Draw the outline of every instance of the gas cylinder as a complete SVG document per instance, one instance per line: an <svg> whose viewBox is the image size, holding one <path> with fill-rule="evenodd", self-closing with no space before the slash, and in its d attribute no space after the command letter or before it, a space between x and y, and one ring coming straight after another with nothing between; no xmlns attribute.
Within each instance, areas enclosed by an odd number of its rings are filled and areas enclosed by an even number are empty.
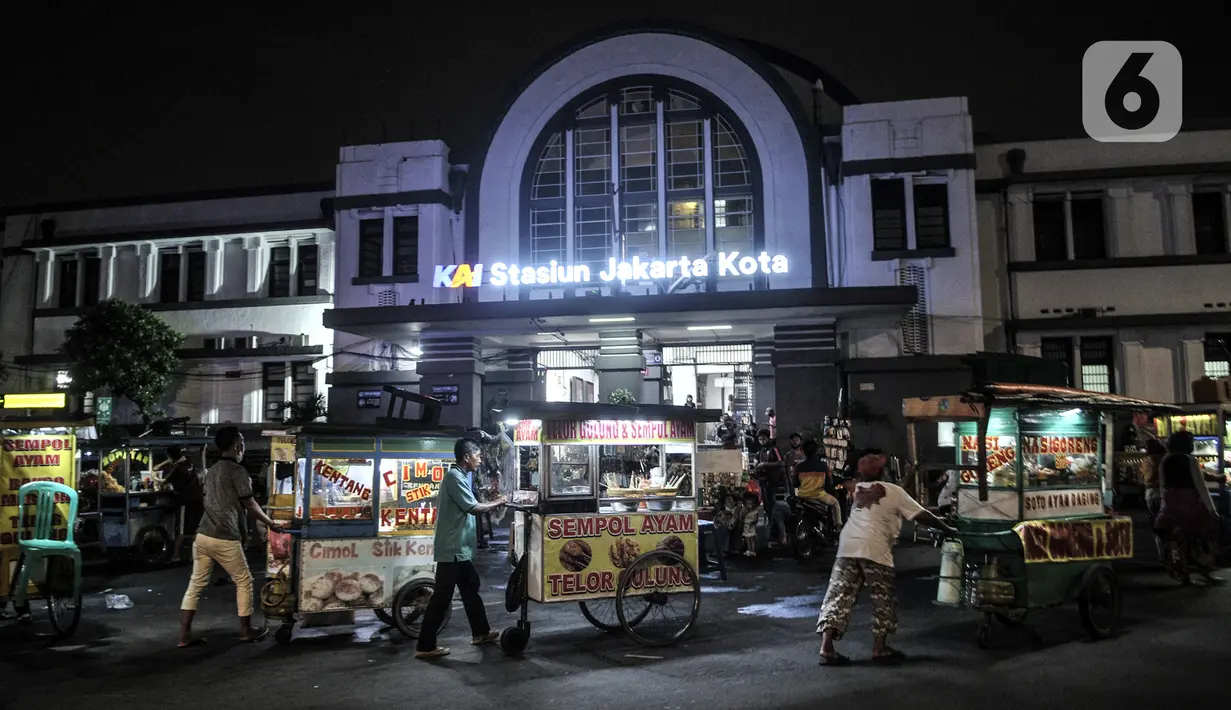
<svg viewBox="0 0 1231 710"><path fill-rule="evenodd" d="M944 542L941 548L941 559L940 576L937 595L937 603L957 605L961 601L962 578L964 566L964 549L962 543L954 538Z"/></svg>

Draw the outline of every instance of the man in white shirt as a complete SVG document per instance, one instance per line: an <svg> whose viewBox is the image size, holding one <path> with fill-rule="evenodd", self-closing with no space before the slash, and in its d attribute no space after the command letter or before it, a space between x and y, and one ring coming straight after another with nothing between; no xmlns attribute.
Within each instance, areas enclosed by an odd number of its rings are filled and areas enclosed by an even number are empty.
<svg viewBox="0 0 1231 710"><path fill-rule="evenodd" d="M859 482L856 486L850 515L840 535L838 550L829 585L818 620L817 633L822 635L820 665L846 665L851 660L835 651L834 644L844 633L859 592L866 586L869 590L872 602L873 662L903 659L905 655L887 645L887 637L898 629L897 602L892 548L899 537L903 520L910 520L951 533L953 529L921 506L901 487L882 480L886 458L870 453L858 461Z"/></svg>

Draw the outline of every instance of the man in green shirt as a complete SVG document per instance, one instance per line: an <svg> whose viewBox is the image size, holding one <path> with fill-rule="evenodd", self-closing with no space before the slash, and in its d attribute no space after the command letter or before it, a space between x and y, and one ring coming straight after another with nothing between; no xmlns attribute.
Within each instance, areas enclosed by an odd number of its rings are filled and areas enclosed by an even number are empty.
<svg viewBox="0 0 1231 710"><path fill-rule="evenodd" d="M446 473L437 495L437 517L434 534L434 558L436 565L434 593L425 611L418 640L416 658L427 659L447 656L450 651L437 645L437 634L452 600L455 588L459 591L472 633L472 645L483 645L499 640L499 632L490 629L482 599L479 595L480 579L473 563L477 541L475 517L507 504L503 496L487 503L478 503L474 497L468 476L478 470L481 462L481 449L475 441L461 438L455 445L455 462Z"/></svg>

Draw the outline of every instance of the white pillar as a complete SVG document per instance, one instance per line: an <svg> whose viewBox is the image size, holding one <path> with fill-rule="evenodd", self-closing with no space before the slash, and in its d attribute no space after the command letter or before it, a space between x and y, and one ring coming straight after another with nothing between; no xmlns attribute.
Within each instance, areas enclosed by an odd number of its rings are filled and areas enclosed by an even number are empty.
<svg viewBox="0 0 1231 710"><path fill-rule="evenodd" d="M49 250L39 250L36 259L39 266L37 275L38 291L36 300L38 308L48 308L53 307L54 289L57 264L55 253Z"/></svg>
<svg viewBox="0 0 1231 710"><path fill-rule="evenodd" d="M137 292L137 299L139 303L146 303L152 301L157 286L158 276L157 250L153 243L145 243L137 246L137 253L139 265L139 280Z"/></svg>
<svg viewBox="0 0 1231 710"><path fill-rule="evenodd" d="M1205 375L1205 361L1204 338L1189 335L1181 339L1178 355L1177 369L1181 375L1179 384L1180 390L1177 394L1177 402L1186 403L1192 402L1191 383Z"/></svg>
<svg viewBox="0 0 1231 710"><path fill-rule="evenodd" d="M113 245L104 245L100 250L100 280L99 287L100 291L98 295L100 301L105 301L115 296L115 280L117 264L117 248Z"/></svg>
<svg viewBox="0 0 1231 710"><path fill-rule="evenodd" d="M1007 194L1008 232L1009 253L1005 256L1010 261L1035 261L1035 244L1033 228L1032 196L1030 190L1024 187L1013 187L1008 189Z"/></svg>
<svg viewBox="0 0 1231 710"><path fill-rule="evenodd" d="M1136 234L1134 227L1133 190L1128 187L1116 187L1107 189L1107 194L1111 199L1108 207L1109 227L1106 231L1107 235L1107 256L1111 258L1139 256L1147 254L1137 241L1140 237Z"/></svg>
<svg viewBox="0 0 1231 710"><path fill-rule="evenodd" d="M222 281L225 269L225 247L222 239L210 239L204 242L204 250L206 254L206 272L205 299L210 300L217 298L222 286Z"/></svg>
<svg viewBox="0 0 1231 710"><path fill-rule="evenodd" d="M1171 236L1170 245L1173 250L1169 253L1173 254L1188 255L1196 253L1196 247L1191 195L1191 185L1168 185L1167 189L1170 211L1170 224L1168 225Z"/></svg>
<svg viewBox="0 0 1231 710"><path fill-rule="evenodd" d="M251 297L259 297L263 289L264 275L263 271L264 257L263 241L261 237L244 237L243 244L246 255L247 276L246 283L246 296Z"/></svg>

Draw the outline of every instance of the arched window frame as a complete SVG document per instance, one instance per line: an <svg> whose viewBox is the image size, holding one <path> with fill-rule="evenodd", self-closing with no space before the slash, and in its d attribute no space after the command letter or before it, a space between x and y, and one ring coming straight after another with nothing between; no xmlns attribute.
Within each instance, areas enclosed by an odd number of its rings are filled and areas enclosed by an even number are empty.
<svg viewBox="0 0 1231 710"><path fill-rule="evenodd" d="M523 170L521 189L521 216L518 263L526 265L546 263L544 239L535 239L545 231L561 235L548 245L557 248L563 263L581 263L600 255L595 247L589 215L605 210L607 241L611 242L611 215L621 214L625 225L653 221L656 238L654 259L672 258L666 236L673 234L671 209L678 203L697 202L703 208L701 253L686 253L690 259L705 257L724 250L720 235L721 223L731 217L723 212L726 202L745 197L750 213L751 253L764 249L764 198L759 158L746 128L725 104L700 87L667 76L622 76L583 93L567 104L547 123L533 145ZM702 186L681 188L678 176L669 175L667 132L670 124L697 120L702 137ZM641 187L652 182L653 190L634 192L614 187L626 183L621 139L629 128L655 126L653 174L632 176ZM577 189L585 178L577 173L578 146L587 145L583 132L606 131L607 145L606 189ZM747 180L733 186L721 178L729 172L713 153L732 137L739 143L746 168ZM560 147L559 167L571 167L556 179L544 181L538 170L550 142ZM647 88L652 110L633 114L623 103L625 89ZM711 261L710 278L704 290L716 290L716 265ZM767 280L758 275L751 280L754 289L768 288ZM695 108L689 108L679 101L679 95L695 100ZM579 112L597 101L605 110ZM629 259L627 237L621 243ZM738 249L746 254L747 242ZM622 236L633 232L622 228Z"/></svg>

